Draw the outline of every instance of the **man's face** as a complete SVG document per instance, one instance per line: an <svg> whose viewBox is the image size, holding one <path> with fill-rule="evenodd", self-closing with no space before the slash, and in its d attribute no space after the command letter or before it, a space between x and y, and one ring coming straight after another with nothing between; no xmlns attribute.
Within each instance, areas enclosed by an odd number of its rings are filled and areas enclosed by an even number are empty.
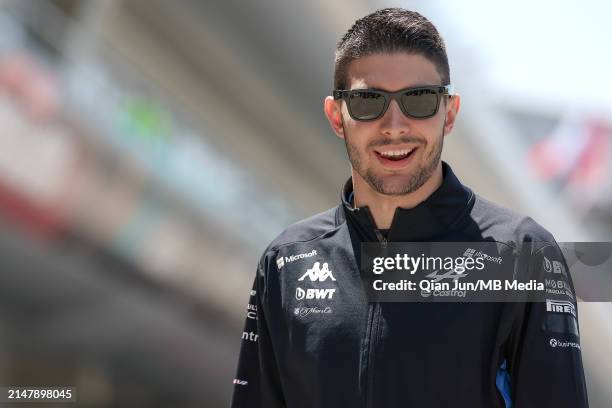
<svg viewBox="0 0 612 408"><path fill-rule="evenodd" d="M448 102L448 97L442 97L436 116L424 119L416 119L405 116L396 101L392 101L384 115L379 119L371 121L358 121L350 118L345 101L333 101L337 108L327 107L330 102L326 101L326 113L338 135L344 139L354 175L362 178L373 189L379 193L389 195L401 195L410 193L418 189L428 180L440 163L444 135L452 127L458 104ZM434 64L422 55L402 53L394 54L376 54L360 58L352 62L348 68L347 89L378 89L393 92L404 88L428 85L441 85L441 79ZM451 120L450 126L447 119L445 129L445 119L447 114ZM335 128L339 121L340 128Z"/></svg>

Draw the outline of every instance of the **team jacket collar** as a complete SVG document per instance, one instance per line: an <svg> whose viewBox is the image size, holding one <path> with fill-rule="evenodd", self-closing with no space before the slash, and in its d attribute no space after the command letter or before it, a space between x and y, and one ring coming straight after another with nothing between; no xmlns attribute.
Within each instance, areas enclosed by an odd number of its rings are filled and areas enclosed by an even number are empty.
<svg viewBox="0 0 612 408"><path fill-rule="evenodd" d="M473 192L459 181L452 171L451 167L446 163L442 161L443 173L443 181L440 187L427 199L412 209L398 208L396 209L388 236L389 241L429 241L440 238L452 230L467 214L473 204L474 198ZM343 188L342 197L342 211L339 211L340 221L344 218L350 226L355 228L366 241L376 241L375 225L368 206L353 208L349 200L353 189L352 179L350 177Z"/></svg>

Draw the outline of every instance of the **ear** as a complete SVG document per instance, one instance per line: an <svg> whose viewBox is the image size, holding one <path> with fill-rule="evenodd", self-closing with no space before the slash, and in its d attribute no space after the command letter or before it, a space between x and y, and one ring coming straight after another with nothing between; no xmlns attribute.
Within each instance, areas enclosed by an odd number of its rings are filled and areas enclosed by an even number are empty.
<svg viewBox="0 0 612 408"><path fill-rule="evenodd" d="M444 127L444 134L447 135L451 132L454 126L458 113L460 109L460 95L455 93L448 101L446 108L446 115Z"/></svg>
<svg viewBox="0 0 612 408"><path fill-rule="evenodd" d="M324 101L324 112L335 134L340 138L344 139L344 133L342 115L341 107L341 103L339 103L331 96L327 96Z"/></svg>

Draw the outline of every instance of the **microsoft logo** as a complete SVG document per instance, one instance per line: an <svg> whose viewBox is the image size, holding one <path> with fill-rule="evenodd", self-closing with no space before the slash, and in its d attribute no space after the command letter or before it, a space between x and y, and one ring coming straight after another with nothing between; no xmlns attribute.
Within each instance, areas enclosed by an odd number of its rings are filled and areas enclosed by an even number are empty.
<svg viewBox="0 0 612 408"><path fill-rule="evenodd" d="M476 250L472 248L469 248L465 251L464 256L468 258L472 258L474 255Z"/></svg>

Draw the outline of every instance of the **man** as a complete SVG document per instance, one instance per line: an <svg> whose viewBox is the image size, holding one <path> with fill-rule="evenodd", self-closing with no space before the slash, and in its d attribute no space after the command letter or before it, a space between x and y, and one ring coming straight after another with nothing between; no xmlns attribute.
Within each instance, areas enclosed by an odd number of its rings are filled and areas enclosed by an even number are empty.
<svg viewBox="0 0 612 408"><path fill-rule="evenodd" d="M445 46L435 27L420 14L402 9L383 9L356 21L339 43L336 54L333 96L326 97L323 108L334 132L345 141L352 171L338 206L290 226L270 244L259 262L249 305L232 402L232 407L516 407L584 407L588 405L579 344L576 305L569 275L563 273L567 290L551 303L479 303L369 302L358 270L363 242L491 241L528 254L548 271L552 261L560 268L568 268L552 235L532 220L483 199L459 182L449 165L440 160L444 138L453 129L460 106L460 97L452 92Z"/></svg>

